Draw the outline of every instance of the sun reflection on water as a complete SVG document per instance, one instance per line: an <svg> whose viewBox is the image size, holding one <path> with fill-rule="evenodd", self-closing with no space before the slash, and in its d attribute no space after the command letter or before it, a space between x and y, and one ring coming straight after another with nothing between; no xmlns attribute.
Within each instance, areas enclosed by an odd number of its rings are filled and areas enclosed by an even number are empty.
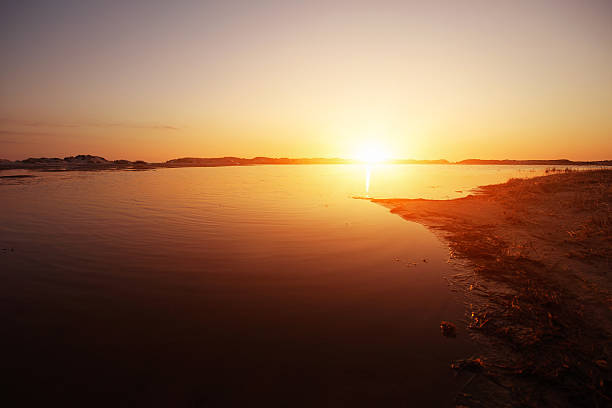
<svg viewBox="0 0 612 408"><path fill-rule="evenodd" d="M365 165L366 171L365 190L365 197L369 197L370 180L371 176L371 166L367 165L366 167Z"/></svg>

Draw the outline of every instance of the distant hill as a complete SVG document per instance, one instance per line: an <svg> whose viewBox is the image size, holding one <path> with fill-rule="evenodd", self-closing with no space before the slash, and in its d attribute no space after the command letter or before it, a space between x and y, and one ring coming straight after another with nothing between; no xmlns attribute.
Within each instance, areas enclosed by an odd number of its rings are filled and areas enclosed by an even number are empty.
<svg viewBox="0 0 612 408"><path fill-rule="evenodd" d="M297 159L283 158L255 157L250 159L234 157L230 157L210 158L196 158L190 157L168 160L165 164L169 165L192 166L232 166L262 164L352 164L358 162L350 159L332 158L295 158ZM396 164L450 164L447 160L442 159L436 160L424 160L401 159L388 161L389 163Z"/></svg>
<svg viewBox="0 0 612 408"><path fill-rule="evenodd" d="M252 159L235 157L208 158L198 158L188 157L169 160L164 165L177 166L236 166L270 164L280 165L285 164L347 164L352 162L351 160L336 158L296 158L298 159L282 158L256 157Z"/></svg>
<svg viewBox="0 0 612 408"><path fill-rule="evenodd" d="M294 159L282 158L257 157L250 159L246 158L230 157L208 158L198 158L188 157L169 160L163 164L170 166L235 166L261 164L347 164L358 163L358 161L348 159L332 158L300 158ZM545 160L494 160L468 159L453 163L444 159L432 160L397 159L388 161L391 164L450 164L473 165L538 165L561 166L590 165L597 165L608 166L612 165L612 160L602 161L573 161L565 159Z"/></svg>
<svg viewBox="0 0 612 408"><path fill-rule="evenodd" d="M112 163L102 157L98 156L86 155L78 155L76 156L65 157L64 159L56 158L48 158L44 157L38 158L29 158L21 161L21 163L30 164L62 164L66 163L77 164L101 164Z"/></svg>
<svg viewBox="0 0 612 408"><path fill-rule="evenodd" d="M115 160L110 161L100 156L83 154L61 158L33 157L27 159L14 161L0 159L0 169L20 169L77 170L120 169L132 168L139 169L166 167L207 167L230 166L267 165L328 164L354 164L359 162L351 159L333 158L275 158L265 157L243 158L233 156L204 158L192 157L186 157L169 160L163 163L148 163L144 161ZM443 159L431 160L396 159L387 162L391 164L445 164L452 165L456 164L463 165L532 165L565 166L591 165L596 166L612 166L612 160L598 161L573 161L565 159L549 160L494 160L468 159L453 163Z"/></svg>
<svg viewBox="0 0 612 408"><path fill-rule="evenodd" d="M121 168L151 166L150 164L143 161L138 161L118 160L110 161L100 156L88 155L79 155L62 158L33 157L23 160L11 161L3 159L0 160L0 169L18 168L64 169L68 170L89 169Z"/></svg>

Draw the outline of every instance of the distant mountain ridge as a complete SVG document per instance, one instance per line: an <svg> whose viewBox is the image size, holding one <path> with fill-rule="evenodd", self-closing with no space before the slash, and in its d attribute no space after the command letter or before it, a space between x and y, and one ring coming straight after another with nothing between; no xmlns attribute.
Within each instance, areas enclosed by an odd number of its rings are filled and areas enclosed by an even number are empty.
<svg viewBox="0 0 612 408"><path fill-rule="evenodd" d="M179 158L166 161L164 164L168 165L187 166L228 166L262 164L349 164L360 163L356 160L336 158L271 158L267 157L243 158L228 156L227 157L209 158L199 158L191 157ZM456 162L450 162L444 159L432 160L395 159L385 162L392 164L449 164L472 165L540 165L561 166L584 165L593 165L612 166L612 160L596 161L573 161L566 159L540 160L496 160L468 159Z"/></svg>
<svg viewBox="0 0 612 408"><path fill-rule="evenodd" d="M198 157L187 157L172 159L162 163L150 163L140 160L135 161L123 160L108 160L100 156L85 154L61 158L33 157L22 160L14 161L0 159L0 169L31 169L72 170L142 168L177 167L208 167L231 166L266 165L328 164L353 164L361 162L355 160L338 158L274 158L266 157L242 158L233 156L204 158ZM450 162L444 159L431 160L396 159L387 161L390 164L437 164L460 165L537 165L560 166L580 166L584 165L599 166L612 166L612 160L594 161L573 161L566 159L544 160L496 160L468 159L456 162Z"/></svg>
<svg viewBox="0 0 612 408"><path fill-rule="evenodd" d="M82 154L82 155L64 157L63 159L55 157L50 158L44 157L31 157L27 159L15 161L0 159L0 169L13 168L66 168L70 169L77 168L118 168L138 166L149 166L149 163L139 160L140 161L117 160L110 161L100 156Z"/></svg>
<svg viewBox="0 0 612 408"><path fill-rule="evenodd" d="M244 165L267 164L347 164L352 162L351 160L336 158L298 158L294 159L288 158L273 158L265 157L243 158L228 156L229 157L207 158L200 158L188 157L169 160L164 163L168 165L191 166L237 166Z"/></svg>
<svg viewBox="0 0 612 408"><path fill-rule="evenodd" d="M271 158L267 157L243 158L228 156L229 157L211 158L198 158L188 157L169 160L164 163L170 165L193 166L209 166L232 165L274 164L352 164L360 162L352 159L332 158ZM435 160L395 159L397 160L390 160L386 163L397 164L451 164L446 160L443 159Z"/></svg>

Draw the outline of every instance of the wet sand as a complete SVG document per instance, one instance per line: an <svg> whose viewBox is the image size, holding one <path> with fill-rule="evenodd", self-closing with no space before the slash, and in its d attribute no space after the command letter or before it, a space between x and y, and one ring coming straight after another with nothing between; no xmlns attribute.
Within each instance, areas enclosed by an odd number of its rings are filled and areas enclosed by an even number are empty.
<svg viewBox="0 0 612 408"><path fill-rule="evenodd" d="M595 170L562 173L528 179L513 179L504 184L483 186L474 195L454 200L391 199L371 199L404 218L427 226L448 243L452 261L469 264L471 272L457 274L451 283L467 292L466 320L471 335L481 345L479 354L450 363L457 371L474 373L472 379L457 397L457 405L479 407L512 406L610 406L612 402L612 266L612 170Z"/></svg>

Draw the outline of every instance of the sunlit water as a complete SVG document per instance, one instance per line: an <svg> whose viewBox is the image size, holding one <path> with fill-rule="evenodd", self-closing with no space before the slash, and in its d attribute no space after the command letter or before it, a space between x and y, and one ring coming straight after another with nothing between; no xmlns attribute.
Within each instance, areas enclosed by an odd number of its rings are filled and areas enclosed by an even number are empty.
<svg viewBox="0 0 612 408"><path fill-rule="evenodd" d="M382 207L352 196L448 198L463 196L476 186L542 174L545 168L512 166L379 166L317 165L163 169L142 171L31 173L17 170L0 174L34 174L32 179L0 179L0 315L3 321L0 344L9 357L3 359L4 371L12 373L10 387L42 401L66 400L117 406L252 406L267 403L271 406L448 406L462 383L449 368L449 362L475 350L464 330L454 340L440 336L439 320L460 321L464 312L461 296L450 291L444 277L456 272L447 262L448 249L424 227L404 221Z"/></svg>

